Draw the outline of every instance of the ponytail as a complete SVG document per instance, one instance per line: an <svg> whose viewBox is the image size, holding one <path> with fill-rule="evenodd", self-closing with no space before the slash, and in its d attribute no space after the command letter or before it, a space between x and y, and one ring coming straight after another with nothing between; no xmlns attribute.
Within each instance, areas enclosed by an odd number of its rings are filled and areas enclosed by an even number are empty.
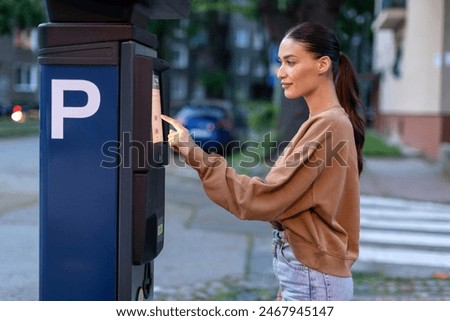
<svg viewBox="0 0 450 321"><path fill-rule="evenodd" d="M359 97L360 95L359 87L356 79L356 75L353 67L348 57L342 52L339 59L339 68L335 82L337 95L340 103L348 115L353 126L354 135L357 153L358 169L360 175L363 169L363 161L362 151L365 139L365 123L358 111L362 104Z"/></svg>

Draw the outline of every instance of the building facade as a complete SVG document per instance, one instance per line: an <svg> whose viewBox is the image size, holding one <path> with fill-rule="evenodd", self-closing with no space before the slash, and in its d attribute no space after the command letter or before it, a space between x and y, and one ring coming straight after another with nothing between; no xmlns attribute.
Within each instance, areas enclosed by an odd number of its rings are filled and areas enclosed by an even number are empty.
<svg viewBox="0 0 450 321"><path fill-rule="evenodd" d="M377 15L373 24L374 38L374 55L373 68L380 78L377 108L377 128L397 141L416 148L429 158L436 160L446 156L450 141L450 0L402 0L398 1L377 0L375 10Z"/></svg>
<svg viewBox="0 0 450 321"><path fill-rule="evenodd" d="M12 35L5 35L0 37L0 105L2 113L16 104L22 105L26 108L37 108L39 104L38 79L37 48L38 50L37 29L16 29Z"/></svg>

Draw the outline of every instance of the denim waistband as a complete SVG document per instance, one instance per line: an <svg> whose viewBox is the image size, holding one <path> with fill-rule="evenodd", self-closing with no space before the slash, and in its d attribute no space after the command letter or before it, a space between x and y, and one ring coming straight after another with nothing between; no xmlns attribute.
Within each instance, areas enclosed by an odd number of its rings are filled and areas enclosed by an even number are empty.
<svg viewBox="0 0 450 321"><path fill-rule="evenodd" d="M275 229L273 231L273 239L274 243L276 243L283 244L288 243L285 237L284 232L279 230Z"/></svg>

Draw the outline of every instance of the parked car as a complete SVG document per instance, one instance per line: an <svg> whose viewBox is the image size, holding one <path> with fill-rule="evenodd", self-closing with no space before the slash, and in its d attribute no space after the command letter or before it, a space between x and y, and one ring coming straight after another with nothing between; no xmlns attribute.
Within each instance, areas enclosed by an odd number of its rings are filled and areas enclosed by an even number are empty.
<svg viewBox="0 0 450 321"><path fill-rule="evenodd" d="M8 105L9 106L4 105L0 105L0 117L10 116L12 113L12 106Z"/></svg>
<svg viewBox="0 0 450 321"><path fill-rule="evenodd" d="M193 138L205 151L212 152L216 152L220 154L226 154L232 147L236 146L239 140L243 138L243 134L246 128L246 121L244 116L240 115L236 116L237 111L233 110L231 101L225 100L202 100L200 101L193 101L182 107L175 117L189 130Z"/></svg>

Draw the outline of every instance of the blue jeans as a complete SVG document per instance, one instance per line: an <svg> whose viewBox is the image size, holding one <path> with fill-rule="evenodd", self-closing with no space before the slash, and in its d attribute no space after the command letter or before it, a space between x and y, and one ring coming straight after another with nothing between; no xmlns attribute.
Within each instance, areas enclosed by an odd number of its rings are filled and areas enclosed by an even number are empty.
<svg viewBox="0 0 450 321"><path fill-rule="evenodd" d="M282 300L287 301L293 300L300 301L339 301L352 300L353 296L353 281L352 277L340 277L331 275L314 270L304 265L297 260L293 254L291 247L286 240L282 231L274 230L273 235L273 267L275 275L278 281Z"/></svg>

